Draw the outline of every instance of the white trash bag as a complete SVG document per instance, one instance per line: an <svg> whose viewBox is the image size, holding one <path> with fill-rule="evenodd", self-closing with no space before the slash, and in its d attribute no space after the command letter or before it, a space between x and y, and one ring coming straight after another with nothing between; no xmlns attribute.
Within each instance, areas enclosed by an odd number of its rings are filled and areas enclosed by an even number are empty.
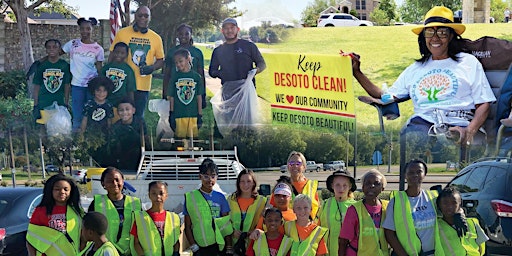
<svg viewBox="0 0 512 256"><path fill-rule="evenodd" d="M254 126L260 122L258 97L256 91L253 81L252 81L256 73L257 69L252 69L245 80L229 81L224 83L221 88L210 101L212 105L214 116L219 130L223 136L227 136L234 128L245 126L246 127Z"/></svg>
<svg viewBox="0 0 512 256"><path fill-rule="evenodd" d="M69 112L66 107L58 105L56 101L50 106L46 107L44 110L48 117L46 124L47 135L49 136L70 135L72 130L71 116Z"/></svg>
<svg viewBox="0 0 512 256"><path fill-rule="evenodd" d="M175 135L171 128L168 120L169 116L170 104L168 100L162 99L150 99L148 106L149 111L154 113L158 113L159 117L160 117L157 126L156 130L157 138L171 138Z"/></svg>

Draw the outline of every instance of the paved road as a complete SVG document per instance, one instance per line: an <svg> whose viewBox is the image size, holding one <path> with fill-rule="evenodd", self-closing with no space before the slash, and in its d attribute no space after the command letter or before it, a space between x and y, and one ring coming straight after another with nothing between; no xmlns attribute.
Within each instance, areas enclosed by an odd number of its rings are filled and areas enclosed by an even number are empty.
<svg viewBox="0 0 512 256"><path fill-rule="evenodd" d="M453 174L448 175L436 174L428 174L422 186L424 189L428 189L432 186L440 184L444 186L448 182L453 178ZM279 178L280 175L289 175L286 173L281 173L278 171L264 171L262 172L256 172L258 184L270 184L271 186L275 185L275 181ZM319 172L310 172L305 174L308 179L319 180L319 188L326 188L325 182L327 178L331 172L327 171L321 171ZM388 182L388 184L385 190L398 190L399 183L399 177L397 173L392 173L390 174L384 173ZM363 175L369 170L358 170L355 176L359 179ZM362 187L361 183L358 179L357 182L358 190ZM383 169L381 172L385 172Z"/></svg>

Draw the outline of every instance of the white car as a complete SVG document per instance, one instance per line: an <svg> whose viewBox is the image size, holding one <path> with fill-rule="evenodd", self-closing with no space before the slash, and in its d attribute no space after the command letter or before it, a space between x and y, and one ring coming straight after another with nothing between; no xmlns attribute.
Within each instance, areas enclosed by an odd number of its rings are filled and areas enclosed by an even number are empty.
<svg viewBox="0 0 512 256"><path fill-rule="evenodd" d="M373 23L369 21L365 20L360 20L352 15L344 13L332 13L328 14L322 14L318 20L317 23L317 27L336 27L357 26L373 26Z"/></svg>
<svg viewBox="0 0 512 256"><path fill-rule="evenodd" d="M73 170L72 173L72 177L78 182L82 184L85 184L86 182L86 177L87 169L79 169L77 170Z"/></svg>

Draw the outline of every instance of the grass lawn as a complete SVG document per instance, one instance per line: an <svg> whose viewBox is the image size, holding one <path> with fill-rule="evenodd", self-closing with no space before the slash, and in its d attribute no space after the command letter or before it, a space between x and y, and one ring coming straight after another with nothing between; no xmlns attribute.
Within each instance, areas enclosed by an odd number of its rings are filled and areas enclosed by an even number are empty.
<svg viewBox="0 0 512 256"><path fill-rule="evenodd" d="M371 27L347 27L325 28L306 28L292 29L284 43L275 44L257 44L263 53L276 52L293 52L338 55L340 49L346 52L355 52L361 55L361 68L375 84L380 85L385 82L389 85L393 83L402 71L420 57L417 42L417 36L410 31L413 26L375 26ZM501 23L493 24L468 24L464 37L473 40L477 39L483 36L491 36L503 39L512 40L512 25ZM375 110L356 100L356 112L359 127L374 126L379 125ZM399 129L412 113L412 105L409 101L401 105L401 117L397 120L386 122L387 129ZM161 98L162 79L154 79L150 98ZM150 132L154 133L158 118L157 114L146 111L146 118ZM258 83L257 90L259 95L264 98L268 97L269 87L264 81ZM205 67L208 68L213 50L203 46L198 46L203 52L205 60ZM213 123L213 116L210 107L204 110L204 123L206 127ZM355 80L354 84L355 96L367 95L361 87ZM211 97L212 93L207 90L207 94Z"/></svg>

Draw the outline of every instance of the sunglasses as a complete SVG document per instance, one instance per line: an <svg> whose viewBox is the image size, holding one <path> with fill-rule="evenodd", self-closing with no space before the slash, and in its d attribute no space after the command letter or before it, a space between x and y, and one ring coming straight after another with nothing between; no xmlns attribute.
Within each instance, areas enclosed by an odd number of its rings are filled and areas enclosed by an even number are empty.
<svg viewBox="0 0 512 256"><path fill-rule="evenodd" d="M424 33L425 38L431 38L435 36L433 35L437 35L440 38L446 38L448 37L450 33L450 29L445 27L436 28L428 27L430 28L425 28L423 33Z"/></svg>
<svg viewBox="0 0 512 256"><path fill-rule="evenodd" d="M300 161L292 161L288 162L288 165L293 166L293 165L297 166L301 166L302 164L302 162Z"/></svg>

